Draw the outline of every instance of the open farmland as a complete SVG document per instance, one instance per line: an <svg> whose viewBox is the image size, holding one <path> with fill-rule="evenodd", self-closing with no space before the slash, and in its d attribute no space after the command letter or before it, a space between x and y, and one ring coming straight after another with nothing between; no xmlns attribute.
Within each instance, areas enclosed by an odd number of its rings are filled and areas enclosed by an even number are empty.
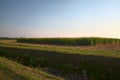
<svg viewBox="0 0 120 80"><path fill-rule="evenodd" d="M1 10L0 17L0 80L120 80L120 0L0 0L0 12Z"/></svg>
<svg viewBox="0 0 120 80"><path fill-rule="evenodd" d="M77 46L51 45L49 44L45 45L38 43L40 44L36 44L30 43L31 44L25 43L21 43L17 42L14 40L1 40L0 43L0 47L1 53L0 51L0 56L5 57L9 59L17 62L26 66L37 68L41 68L42 69L48 73L64 78L66 80L120 80L120 75L119 77L120 71L120 49L120 45L119 43L113 44L99 45L91 46ZM2 52L5 52L3 55Z"/></svg>

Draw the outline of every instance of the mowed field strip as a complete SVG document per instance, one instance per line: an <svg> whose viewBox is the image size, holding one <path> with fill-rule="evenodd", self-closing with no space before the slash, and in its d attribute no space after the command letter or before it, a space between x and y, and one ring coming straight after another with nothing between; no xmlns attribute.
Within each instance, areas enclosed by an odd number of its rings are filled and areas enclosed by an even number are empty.
<svg viewBox="0 0 120 80"><path fill-rule="evenodd" d="M38 50L50 51L63 53L68 54L73 54L88 55L95 55L99 56L114 57L120 57L120 53L119 55L120 49L120 44L112 44L104 45L90 46L63 46L49 45L39 44L35 44L21 43L15 41L17 40L0 40L0 46L8 47L19 48L29 49Z"/></svg>

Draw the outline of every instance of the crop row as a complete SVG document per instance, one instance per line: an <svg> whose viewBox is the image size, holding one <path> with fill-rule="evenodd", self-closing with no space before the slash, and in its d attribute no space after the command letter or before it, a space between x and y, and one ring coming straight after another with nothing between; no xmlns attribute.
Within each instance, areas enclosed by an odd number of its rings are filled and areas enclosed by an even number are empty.
<svg viewBox="0 0 120 80"><path fill-rule="evenodd" d="M65 45L80 46L88 46L100 44L113 44L120 43L120 39L107 38L103 38L91 37L83 37L81 38L20 38L16 40L19 42L30 43L45 44L60 45Z"/></svg>

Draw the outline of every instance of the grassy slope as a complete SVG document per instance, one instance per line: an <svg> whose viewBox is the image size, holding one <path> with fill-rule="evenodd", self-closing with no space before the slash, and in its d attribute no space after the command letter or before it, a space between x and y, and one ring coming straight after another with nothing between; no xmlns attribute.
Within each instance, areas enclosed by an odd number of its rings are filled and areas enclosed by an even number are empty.
<svg viewBox="0 0 120 80"><path fill-rule="evenodd" d="M32 69L28 67L26 67L22 65L15 62L14 62L2 57L0 57L0 80L64 80L59 78L58 78L54 76L48 74L42 71L36 69Z"/></svg>

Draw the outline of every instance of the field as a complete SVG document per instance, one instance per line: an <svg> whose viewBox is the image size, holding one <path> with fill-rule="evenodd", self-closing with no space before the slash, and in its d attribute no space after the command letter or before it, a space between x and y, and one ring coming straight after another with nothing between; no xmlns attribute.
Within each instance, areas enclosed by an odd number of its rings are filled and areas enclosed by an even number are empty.
<svg viewBox="0 0 120 80"><path fill-rule="evenodd" d="M17 39L18 42L33 43L37 43L38 45L38 43L42 44L46 44L61 45L65 45L80 46L88 46L92 45L105 44L111 44L115 43L113 44L120 43L120 40L119 39L109 38L103 38L91 37L87 38L89 37L84 37L82 38L21 38Z"/></svg>
<svg viewBox="0 0 120 80"><path fill-rule="evenodd" d="M52 44L48 43L49 41L47 38L48 42L44 44L39 42L40 38L37 43L35 39L32 39L32 40L36 42L32 42L31 43L31 39L23 39L18 39L18 43L16 40L0 40L0 56L16 62L18 62L16 64L24 65L25 66L30 67L33 71L36 67L38 72L41 68L43 72L47 74L48 73L52 75L56 75L54 77L54 79L49 79L52 80L58 80L61 78L55 77L56 76L58 76L65 79L66 80L120 80L120 75L119 77L120 71L120 46L119 39L110 39L109 38L110 44L108 41L107 43L108 39L104 40L102 38L103 42L102 43L98 43L97 40L94 40L94 45L93 47L93 42L91 43L90 41L90 45L86 44L84 45L80 43L81 46L77 45L70 45L69 42L69 39L65 39L68 43L64 42L65 45L63 45L63 43L55 42L60 44L53 44L54 42ZM43 80L45 80L48 78L43 78ZM37 80L42 80L42 78L41 78ZM52 41L54 41L53 38ZM30 42L27 41L30 40ZM24 41L19 41L22 40ZM5 58L0 58L3 59ZM9 63L12 61L8 62ZM26 79L29 80L31 79Z"/></svg>

